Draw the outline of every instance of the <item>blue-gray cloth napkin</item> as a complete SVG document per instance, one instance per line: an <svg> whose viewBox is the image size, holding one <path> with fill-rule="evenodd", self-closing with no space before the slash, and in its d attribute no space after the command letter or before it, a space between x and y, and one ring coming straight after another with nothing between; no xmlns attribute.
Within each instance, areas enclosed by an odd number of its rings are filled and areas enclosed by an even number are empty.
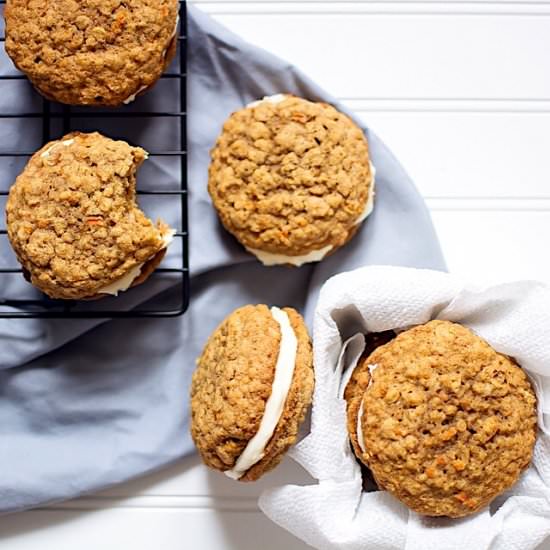
<svg viewBox="0 0 550 550"><path fill-rule="evenodd" d="M207 192L207 170L210 151L225 119L233 111L262 96L283 92L338 104L295 67L243 41L189 5L188 34L189 187L191 302L188 312L181 318L104 321L86 320L0 320L0 471L0 511L14 511L96 490L160 468L193 451L188 429L188 391L195 360L210 333L234 308L251 302L295 306L311 320L320 286L331 275L371 263L446 269L426 206L401 166L375 134L365 128L377 177L375 210L352 241L345 247L319 264L299 268L263 267L221 228ZM174 148L178 134L156 118L138 127L130 121L124 135L149 149ZM39 147L40 128L29 129L30 121L1 121L0 144L4 149ZM0 97L0 111L39 109L41 100L25 81ZM167 78L129 108L161 109L177 98L176 82ZM139 181L142 186L172 186L178 168L168 169L154 158L143 167ZM171 284L162 278L152 281L120 298L127 306L144 302ZM163 206L143 204L147 212L177 223L177 205L169 202ZM12 162L0 165L0 176L4 183L13 181L23 164ZM27 291L27 284L20 278L1 283L0 294ZM14 260L5 242L0 252L0 266ZM101 127L115 137L122 135L121 129L107 123ZM0 66L2 74L16 72L4 56ZM94 120L82 119L82 130L94 130ZM173 302L169 288L160 299Z"/></svg>

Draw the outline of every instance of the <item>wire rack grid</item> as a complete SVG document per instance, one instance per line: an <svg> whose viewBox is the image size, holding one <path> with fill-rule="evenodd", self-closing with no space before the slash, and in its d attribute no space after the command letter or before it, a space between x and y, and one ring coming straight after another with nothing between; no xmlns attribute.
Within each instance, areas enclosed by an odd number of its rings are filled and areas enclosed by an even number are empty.
<svg viewBox="0 0 550 550"><path fill-rule="evenodd" d="M149 157L156 157L159 162L169 159L178 163L179 186L168 189L137 189L137 196L175 198L180 202L179 222L175 237L179 240L178 255L175 267L159 267L150 278L162 276L174 278L174 284L157 300L153 297L144 304L129 308L127 301L116 298L110 298L89 302L53 300L35 290L32 297L9 296L9 290L14 284L4 284L6 277L22 277L22 269L17 266L5 266L7 260L1 256L6 246L0 247L0 318L117 318L172 317L181 315L186 311L189 301L188 228L187 219L187 127L186 98L187 13L185 1L179 0L180 30L178 36L178 53L171 69L161 76L161 80L174 79L179 82L178 98L179 106L178 110L156 111L143 111L138 108L104 109L91 108L77 110L69 106L55 104L42 98L41 108L36 112L0 112L0 124L10 120L32 120L41 122L42 144L78 129L75 119L87 120L88 124L98 122L96 129L102 131L100 120L115 120L140 122L152 119L162 119L162 124L178 123L179 145L178 150L157 150L149 153ZM28 159L35 151L21 150L0 150L0 160ZM0 90L8 81L27 80L23 74L0 74ZM7 241L7 232L0 212L0 245L5 245L1 240ZM3 183L0 187L0 198L5 202L9 190ZM0 0L0 12L1 16L7 0ZM138 287L123 294L129 294L138 291ZM6 41L2 35L0 42Z"/></svg>

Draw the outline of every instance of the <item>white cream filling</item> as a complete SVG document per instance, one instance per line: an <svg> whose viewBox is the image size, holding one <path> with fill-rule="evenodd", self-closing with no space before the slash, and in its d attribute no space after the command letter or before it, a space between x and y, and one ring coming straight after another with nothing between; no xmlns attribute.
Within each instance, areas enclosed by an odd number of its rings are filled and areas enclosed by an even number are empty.
<svg viewBox="0 0 550 550"><path fill-rule="evenodd" d="M173 32L168 42L168 46L169 46L174 38L177 34L177 32L180 20L179 13L176 18L176 20ZM168 48L163 49L163 53L162 57L164 58L165 57L168 50Z"/></svg>
<svg viewBox="0 0 550 550"><path fill-rule="evenodd" d="M125 291L129 288L136 278L140 276L142 268L144 263L138 265L133 268L122 277L110 284L106 286L101 288L98 292L100 294L106 294L114 296L117 296L119 292Z"/></svg>
<svg viewBox="0 0 550 550"><path fill-rule="evenodd" d="M362 399L357 418L357 424L356 429L358 445L363 453L366 453L366 449L364 441L362 426L362 419L364 411L364 399ZM372 380L372 374L378 366L377 364L369 364L368 368L371 375L367 388L371 386Z"/></svg>
<svg viewBox="0 0 550 550"><path fill-rule="evenodd" d="M362 419L364 408L363 403L365 402L361 399L361 404L358 412L357 423L357 429L356 427L358 445L363 453L366 453L366 451L361 422L362 424Z"/></svg>
<svg viewBox="0 0 550 550"><path fill-rule="evenodd" d="M280 93L269 96L266 96L263 98L252 102L246 105L246 107L254 107L264 102L276 104L281 102L285 100L288 96L288 94Z"/></svg>
<svg viewBox="0 0 550 550"><path fill-rule="evenodd" d="M98 294L106 294L116 296L121 292L128 290L132 284L141 274L142 269L146 262L139 264L126 273L124 276L98 290ZM163 236L164 247L161 250L168 247L173 240L176 230L171 230Z"/></svg>
<svg viewBox="0 0 550 550"><path fill-rule="evenodd" d="M140 93L148 88L148 86L143 86L139 88L138 91L133 94L123 101L123 103L127 105L133 102L137 97Z"/></svg>
<svg viewBox="0 0 550 550"><path fill-rule="evenodd" d="M45 158L49 157L51 151L56 147L60 145L66 146L70 146L74 143L74 139L68 139L70 140L61 141L54 144L41 154L41 158Z"/></svg>
<svg viewBox="0 0 550 550"><path fill-rule="evenodd" d="M281 416L292 381L295 368L298 342L287 313L276 307L271 307L271 315L279 325L281 333L280 347L276 365L271 394L267 400L263 416L257 433L249 441L232 469L225 471L225 475L233 479L239 479L249 469L263 458L267 444L273 435Z"/></svg>
<svg viewBox="0 0 550 550"><path fill-rule="evenodd" d="M246 247L247 250L253 254L266 266L282 265L289 264L298 267L308 263L321 261L333 247L331 244L321 249L312 251L304 255L290 256L282 254L268 252L256 249Z"/></svg>
<svg viewBox="0 0 550 550"><path fill-rule="evenodd" d="M146 90L150 86L141 86L137 91L122 102L123 104L127 105L133 102L142 91ZM174 30L168 42L169 45L176 36L180 18L178 14ZM168 50L169 49L165 48L162 53L162 58L164 58Z"/></svg>
<svg viewBox="0 0 550 550"><path fill-rule="evenodd" d="M358 225L364 221L372 212L374 208L375 183L376 170L373 164L369 161L370 168L372 175L372 179L368 197L363 213L359 216L355 222L355 225Z"/></svg>

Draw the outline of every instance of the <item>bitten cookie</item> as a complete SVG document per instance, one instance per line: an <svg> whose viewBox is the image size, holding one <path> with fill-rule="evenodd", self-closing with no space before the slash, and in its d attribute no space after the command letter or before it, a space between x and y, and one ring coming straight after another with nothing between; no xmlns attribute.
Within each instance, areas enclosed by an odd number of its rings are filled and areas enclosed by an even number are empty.
<svg viewBox="0 0 550 550"><path fill-rule="evenodd" d="M154 225L137 206L135 193L136 171L147 155L143 149L131 146L122 141L114 141L97 133L85 134L76 132L49 143L32 156L24 170L10 189L6 210L8 236L18 259L31 283L52 298L69 299L88 299L112 295L143 282L160 263L175 232L161 221Z"/></svg>
<svg viewBox="0 0 550 550"><path fill-rule="evenodd" d="M152 86L162 74L175 54L177 41L176 36L178 0L59 0L48 2L21 0L8 0L5 9L6 33L6 51L18 69L25 73L39 92L49 99L75 105L116 106L130 102L140 93Z"/></svg>
<svg viewBox="0 0 550 550"><path fill-rule="evenodd" d="M346 243L373 209L374 183L374 169L370 163L367 142L363 132L351 119L328 104L311 102L291 95L280 94L255 102L231 115L225 124L211 155L208 189L223 225L252 253L266 265L287 264L296 266L320 260Z"/></svg>
<svg viewBox="0 0 550 550"><path fill-rule="evenodd" d="M348 414L352 444L358 456L370 469L379 487L388 491L418 513L433 516L461 517L474 513L487 505L498 495L513 485L531 460L537 430L536 398L526 374L512 359L499 353L465 327L445 321L432 321L401 333L392 341L376 349L360 366L355 385L348 388ZM357 408L357 394L361 403Z"/></svg>
<svg viewBox="0 0 550 550"><path fill-rule="evenodd" d="M299 427L311 402L314 384L311 343L304 321L294 309L249 305L236 310L226 318L210 337L197 363L197 369L193 375L191 391L191 431L193 439L205 464L239 481L254 481L276 466L290 446L296 441Z"/></svg>

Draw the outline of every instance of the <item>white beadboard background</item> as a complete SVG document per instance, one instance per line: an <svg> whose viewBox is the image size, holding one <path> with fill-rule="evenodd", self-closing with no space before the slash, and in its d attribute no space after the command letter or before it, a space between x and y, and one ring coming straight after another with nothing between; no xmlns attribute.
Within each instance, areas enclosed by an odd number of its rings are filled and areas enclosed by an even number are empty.
<svg viewBox="0 0 550 550"><path fill-rule="evenodd" d="M232 30L296 64L355 111L385 140L415 181L430 207L451 271L468 276L482 275L487 278L536 278L550 281L549 241L550 226L550 1L483 0L346 2L334 1L196 1L198 5ZM302 549L306 546L269 522L257 509L256 497L264 486L284 481L304 481L304 475L289 461L258 485L240 485L205 470L194 456L163 472L90 497L0 519L0 548L11 550L157 550L261 550Z"/></svg>

